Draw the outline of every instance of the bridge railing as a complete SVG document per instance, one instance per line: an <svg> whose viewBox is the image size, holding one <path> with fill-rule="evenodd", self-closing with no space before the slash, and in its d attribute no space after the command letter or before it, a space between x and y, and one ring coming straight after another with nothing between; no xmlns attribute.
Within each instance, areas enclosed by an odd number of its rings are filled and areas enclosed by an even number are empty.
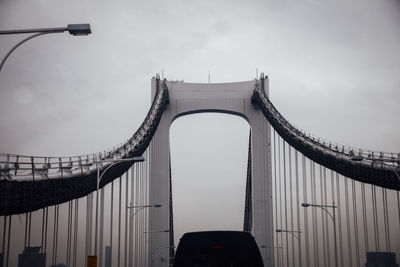
<svg viewBox="0 0 400 267"><path fill-rule="evenodd" d="M143 122L138 130L126 142L114 147L97 153L73 156L65 157L55 157L35 156L0 153L0 180L15 180L19 181L49 179L75 177L89 174L97 169L99 163L102 170L112 163L110 161L131 156L145 143L149 143L145 140L149 138L157 123L157 119L161 116L166 94L168 100L168 91L164 82L162 88L165 93L157 94Z"/></svg>
<svg viewBox="0 0 400 267"><path fill-rule="evenodd" d="M262 110L267 119L279 134L290 144L315 161L348 177L361 181L399 190L400 188L400 153L374 151L346 146L331 142L304 132L296 127L281 115L267 96L258 81L257 81L252 100L254 104L258 105Z"/></svg>

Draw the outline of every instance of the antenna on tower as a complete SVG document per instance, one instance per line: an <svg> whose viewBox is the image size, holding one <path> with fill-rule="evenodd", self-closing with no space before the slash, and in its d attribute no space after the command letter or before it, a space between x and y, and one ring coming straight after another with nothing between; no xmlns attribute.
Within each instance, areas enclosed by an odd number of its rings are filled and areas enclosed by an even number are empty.
<svg viewBox="0 0 400 267"><path fill-rule="evenodd" d="M210 83L210 71L208 71L208 83Z"/></svg>
<svg viewBox="0 0 400 267"><path fill-rule="evenodd" d="M164 80L164 69L162 67L162 80Z"/></svg>
<svg viewBox="0 0 400 267"><path fill-rule="evenodd" d="M256 80L258 77L258 69L256 67Z"/></svg>

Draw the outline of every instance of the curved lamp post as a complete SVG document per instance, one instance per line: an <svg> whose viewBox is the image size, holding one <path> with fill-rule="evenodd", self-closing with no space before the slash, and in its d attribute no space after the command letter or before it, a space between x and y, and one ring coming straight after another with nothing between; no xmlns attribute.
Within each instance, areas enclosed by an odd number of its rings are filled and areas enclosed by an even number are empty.
<svg viewBox="0 0 400 267"><path fill-rule="evenodd" d="M299 240L299 237L294 233L298 233L298 234L302 233L301 231L297 231L293 230L294 231L288 230L276 229L276 232L279 233L288 233L292 235L298 240Z"/></svg>
<svg viewBox="0 0 400 267"><path fill-rule="evenodd" d="M330 216L333 221L334 231L334 243L335 261L335 266L337 267L338 265L337 252L337 248L336 229L336 224L335 209L338 207L334 205L334 203L333 201L333 205L320 205L308 203L301 203L301 206L306 207L304 208L311 207L315 207L320 208L326 212ZM333 210L333 215L326 209L328 208L332 208Z"/></svg>
<svg viewBox="0 0 400 267"><path fill-rule="evenodd" d="M291 230L276 229L276 232L279 233L288 233L295 237L297 240L299 248L299 266L301 266L301 247L300 234L302 233L301 231ZM296 234L297 232L298 236Z"/></svg>
<svg viewBox="0 0 400 267"><path fill-rule="evenodd" d="M91 33L90 24L68 24L67 27L51 28L28 29L14 30L8 30L0 31L0 35L22 34L26 34L33 33L33 35L31 35L22 40L13 47L10 50L3 59L0 64L0 73L2 69L5 62L8 58L20 45L29 40L38 36L54 33L60 33L68 31L71 35L78 36L85 36Z"/></svg>
<svg viewBox="0 0 400 267"><path fill-rule="evenodd" d="M112 167L120 163L125 162L134 162L132 163L138 162L142 162L146 159L143 157L135 157L131 158L126 158L114 160L106 160L98 162L97 167L97 177L96 198L96 213L95 234L95 253L93 254L97 255L97 245L98 225L98 218L99 190L99 186L100 182L103 177L104 174ZM101 164L98 164L103 162L112 162L100 175L100 165Z"/></svg>
<svg viewBox="0 0 400 267"><path fill-rule="evenodd" d="M133 214L131 212L131 217L135 216L139 211L145 209L145 208L149 208L153 207L158 208L162 206L161 204L151 204L147 205L143 205L129 206L125 208L130 209L136 209Z"/></svg>

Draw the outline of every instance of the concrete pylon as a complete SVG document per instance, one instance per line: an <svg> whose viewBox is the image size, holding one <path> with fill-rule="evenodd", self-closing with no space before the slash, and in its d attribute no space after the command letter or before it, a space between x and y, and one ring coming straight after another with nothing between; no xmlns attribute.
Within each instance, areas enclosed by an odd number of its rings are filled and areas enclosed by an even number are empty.
<svg viewBox="0 0 400 267"><path fill-rule="evenodd" d="M255 108L251 103L251 99L257 80L243 82L210 84L206 84L166 81L169 91L169 104L163 114L157 130L151 142L149 158L150 170L149 200L151 204L156 203L162 204L161 208L149 209L149 267L168 267L169 235L151 234L162 229L168 229L169 225L169 137L170 127L174 120L182 116L198 113L211 112L227 113L243 117L249 124L251 129L252 163L252 195L253 219L252 232L260 249L265 266L274 266L272 184L271 159L271 127L260 110ZM262 78L257 82L261 82L268 96L269 92L268 78ZM155 96L157 88L157 78L152 78L152 100Z"/></svg>

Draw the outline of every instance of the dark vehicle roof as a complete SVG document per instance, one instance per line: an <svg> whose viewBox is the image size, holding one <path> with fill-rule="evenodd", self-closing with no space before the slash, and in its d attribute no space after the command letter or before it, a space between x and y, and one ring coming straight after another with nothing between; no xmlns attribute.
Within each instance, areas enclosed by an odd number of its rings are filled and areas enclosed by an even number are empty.
<svg viewBox="0 0 400 267"><path fill-rule="evenodd" d="M174 260L174 267L195 267L199 266L216 267L263 267L262 259L257 245L252 235L248 232L236 231L208 231L206 232L197 232L185 233L180 240Z"/></svg>

